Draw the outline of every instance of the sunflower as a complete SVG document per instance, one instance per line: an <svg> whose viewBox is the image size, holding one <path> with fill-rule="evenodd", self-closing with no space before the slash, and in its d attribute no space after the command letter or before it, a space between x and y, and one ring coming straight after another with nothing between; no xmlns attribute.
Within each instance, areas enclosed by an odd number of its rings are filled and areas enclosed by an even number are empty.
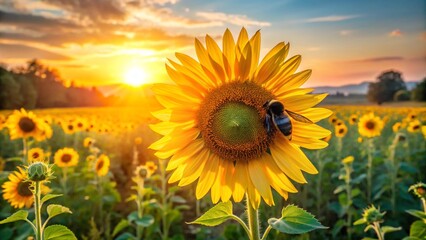
<svg viewBox="0 0 426 240"><path fill-rule="evenodd" d="M329 123L333 124L334 126L335 124L338 120L337 116L335 116L334 114L332 115L328 118Z"/></svg>
<svg viewBox="0 0 426 240"><path fill-rule="evenodd" d="M2 184L3 192L3 198L9 202L12 207L17 208L22 208L24 207L29 208L33 203L34 199L33 194L30 187L30 181L27 181L27 175L26 171L19 167L18 166L18 171L15 171L8 176L9 180ZM44 185L41 185L41 191L43 195L47 193L51 190Z"/></svg>
<svg viewBox="0 0 426 240"><path fill-rule="evenodd" d="M357 140L358 143L362 143L363 142L363 138L362 137L358 137Z"/></svg>
<svg viewBox="0 0 426 240"><path fill-rule="evenodd" d="M88 124L86 120L82 118L77 118L74 122L74 124L76 131L86 131L86 130L88 126Z"/></svg>
<svg viewBox="0 0 426 240"><path fill-rule="evenodd" d="M93 138L87 137L83 140L83 146L87 148L91 146L95 143L95 140Z"/></svg>
<svg viewBox="0 0 426 240"><path fill-rule="evenodd" d="M67 134L72 134L76 132L76 127L75 127L73 122L71 121L63 121L61 124L63 131Z"/></svg>
<svg viewBox="0 0 426 240"><path fill-rule="evenodd" d="M370 138L373 137L380 136L382 130L384 126L384 124L380 117L374 115L374 113L364 114L359 120L358 125L358 130L360 135L366 137Z"/></svg>
<svg viewBox="0 0 426 240"><path fill-rule="evenodd" d="M157 165L152 161L147 161L145 165L152 176L152 174L154 174L157 169Z"/></svg>
<svg viewBox="0 0 426 240"><path fill-rule="evenodd" d="M396 122L392 127L393 132L395 132L395 133L399 131L401 128L401 122Z"/></svg>
<svg viewBox="0 0 426 240"><path fill-rule="evenodd" d="M349 164L353 162L354 161L354 157L353 156L349 156L345 158L341 161L343 164Z"/></svg>
<svg viewBox="0 0 426 240"><path fill-rule="evenodd" d="M101 154L98 158L95 165L95 170L98 176L104 176L108 173L110 165L110 161L109 157L104 154Z"/></svg>
<svg viewBox="0 0 426 240"><path fill-rule="evenodd" d="M5 127L6 119L6 117L4 115L0 114L0 131Z"/></svg>
<svg viewBox="0 0 426 240"><path fill-rule="evenodd" d="M421 129L421 124L419 120L415 120L410 122L409 123L407 128L408 132L414 133L415 132L419 132Z"/></svg>
<svg viewBox="0 0 426 240"><path fill-rule="evenodd" d="M336 137L343 137L347 134L348 130L347 126L344 124L340 125L336 125L335 128L335 133Z"/></svg>
<svg viewBox="0 0 426 240"><path fill-rule="evenodd" d="M43 162L45 158L44 150L40 148L31 148L28 152L28 162L31 163L39 161L39 162Z"/></svg>
<svg viewBox="0 0 426 240"><path fill-rule="evenodd" d="M349 120L350 125L352 125L356 124L358 120L358 116L356 114L352 114L349 119Z"/></svg>
<svg viewBox="0 0 426 240"><path fill-rule="evenodd" d="M150 126L156 132L165 136L149 146L156 151L155 155L161 159L171 158L166 169L174 171L168 182L179 182L179 186L185 186L198 180L196 188L196 196L199 200L210 191L213 203L232 199L237 202L241 201L246 192L253 208L258 208L262 197L269 206L274 204L271 187L287 200L288 192L297 192L290 179L300 183L307 183L301 171L316 175L317 170L300 148L320 149L329 145L320 139L328 136L331 132L317 125L295 121L291 117L292 129L292 141L288 139L267 120L269 116L265 108L266 103L273 99L282 103L286 109L310 119L314 123L331 115L332 111L322 108L312 108L326 97L326 94L310 94L313 88L300 88L309 78L311 71L307 70L295 73L302 58L298 55L285 61L290 44L280 43L267 53L259 64L260 48L260 30L251 39L243 27L236 43L230 31L226 30L223 36L223 51L211 37L206 35L206 48L199 40L195 38L195 50L199 61L180 53L175 54L180 63L171 60L166 66L167 72L176 85L156 84L153 88L158 101L166 108L153 114L162 121Z"/></svg>
<svg viewBox="0 0 426 240"><path fill-rule="evenodd" d="M37 118L35 114L31 112L27 112L24 108L20 110L15 110L8 118L5 124L9 129L10 139L12 140L20 138L26 138L30 137L39 138L41 134L42 134L44 130L43 128L45 125L43 121Z"/></svg>
<svg viewBox="0 0 426 240"><path fill-rule="evenodd" d="M72 148L62 148L57 151L54 156L54 163L58 166L62 168L65 167L72 167L77 165L78 164L79 156L77 152Z"/></svg>

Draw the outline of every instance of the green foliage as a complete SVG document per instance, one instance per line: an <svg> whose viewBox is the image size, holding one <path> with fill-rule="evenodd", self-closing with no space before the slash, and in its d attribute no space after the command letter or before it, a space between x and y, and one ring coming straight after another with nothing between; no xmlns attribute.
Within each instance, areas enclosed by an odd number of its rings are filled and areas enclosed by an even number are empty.
<svg viewBox="0 0 426 240"><path fill-rule="evenodd" d="M20 210L16 212L12 214L12 215L1 221L0 220L0 224L10 223L12 222L24 220L28 221L27 216L28 218L28 211L24 210Z"/></svg>
<svg viewBox="0 0 426 240"><path fill-rule="evenodd" d="M70 231L67 227L60 225L50 225L52 226L48 226L44 231L44 240L77 240L77 239L72 231Z"/></svg>
<svg viewBox="0 0 426 240"><path fill-rule="evenodd" d="M199 224L207 226L216 226L222 223L231 218L233 214L232 211L232 203L233 202L230 201L226 202L221 202L217 204L212 208L205 213L194 221L189 223L190 224Z"/></svg>
<svg viewBox="0 0 426 240"><path fill-rule="evenodd" d="M269 219L268 222L273 228L283 233L290 234L301 234L309 232L316 229L327 229L328 227L323 226L313 215L303 209L293 205L289 205L282 210L282 216L280 219L272 218Z"/></svg>
<svg viewBox="0 0 426 240"><path fill-rule="evenodd" d="M405 83L401 77L401 73L394 71L388 71L383 73L377 78L377 82L370 83L368 88L367 97L370 102L375 102L379 104L379 105L385 102L392 101L394 98L395 93L401 90L406 90L406 86Z"/></svg>
<svg viewBox="0 0 426 240"><path fill-rule="evenodd" d="M419 101L426 101L426 78L424 78L420 83L416 85L416 86L412 91L412 100Z"/></svg>

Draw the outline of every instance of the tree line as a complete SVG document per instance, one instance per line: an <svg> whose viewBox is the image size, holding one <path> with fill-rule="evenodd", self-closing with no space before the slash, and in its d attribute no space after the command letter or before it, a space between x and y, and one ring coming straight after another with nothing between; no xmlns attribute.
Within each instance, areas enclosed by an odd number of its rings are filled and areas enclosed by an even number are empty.
<svg viewBox="0 0 426 240"><path fill-rule="evenodd" d="M57 71L42 64L37 60L31 60L24 66L8 70L4 67L0 67L0 109L13 109L24 108L28 109L41 108L83 107L90 106L104 106L109 104L110 98L105 96L94 87L90 88L77 87L72 85L67 88L63 79L61 79Z"/></svg>
<svg viewBox="0 0 426 240"><path fill-rule="evenodd" d="M367 98L370 102L378 103L379 105L385 102L398 101L406 101L410 100L417 101L426 101L426 77L412 90L408 91L405 83L400 72L391 70L393 71L387 71L378 76L376 82L370 83L368 87Z"/></svg>

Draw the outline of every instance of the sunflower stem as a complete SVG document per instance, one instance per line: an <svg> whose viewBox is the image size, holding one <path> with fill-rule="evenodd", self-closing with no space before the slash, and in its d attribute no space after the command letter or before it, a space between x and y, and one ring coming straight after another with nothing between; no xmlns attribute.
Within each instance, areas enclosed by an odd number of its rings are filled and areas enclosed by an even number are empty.
<svg viewBox="0 0 426 240"><path fill-rule="evenodd" d="M421 199L424 212L426 213L426 200L423 198Z"/></svg>
<svg viewBox="0 0 426 240"><path fill-rule="evenodd" d="M27 165L28 161L26 160L28 159L27 156L28 149L26 148L28 148L27 144L28 146L26 138L23 138L23 157L22 161L24 165Z"/></svg>
<svg viewBox="0 0 426 240"><path fill-rule="evenodd" d="M373 224L373 228L375 231L377 235L378 239L379 240L384 240L384 235L382 231L381 232L380 224L378 222L374 222Z"/></svg>
<svg viewBox="0 0 426 240"><path fill-rule="evenodd" d="M374 139L370 138L368 140L367 154L368 154L367 173L367 202L370 203L372 202L371 198L372 186L372 173L373 163L372 165L373 159L372 153L373 149L373 140Z"/></svg>
<svg viewBox="0 0 426 240"><path fill-rule="evenodd" d="M349 240L353 239L352 238L352 227L351 229L352 223L352 213L351 209L352 203L352 195L351 178L351 174L353 170L352 168L352 164L351 163L349 164L345 164L344 166L346 174L345 179L346 190L347 200L347 217L346 228L348 239Z"/></svg>
<svg viewBox="0 0 426 240"><path fill-rule="evenodd" d="M138 184L138 193L136 202L137 204L138 214L138 218L141 219L143 215L143 208L142 203L143 205L144 192L143 194L144 188L144 181L142 178ZM143 231L143 227L139 225L137 225L137 239L142 239Z"/></svg>
<svg viewBox="0 0 426 240"><path fill-rule="evenodd" d="M65 166L62 170L64 171L62 171L63 175L62 180L62 185L64 193L64 195L66 195L68 191L67 188L67 172L68 168L66 167Z"/></svg>
<svg viewBox="0 0 426 240"><path fill-rule="evenodd" d="M244 221L242 219L235 215L231 215L231 218L239 223L243 228L247 234L249 237L250 235L250 231L248 227Z"/></svg>
<svg viewBox="0 0 426 240"><path fill-rule="evenodd" d="M35 196L34 194L35 202L34 207L35 213L36 233L36 240L43 240L43 232L41 218L41 203L40 199L41 195L41 185L40 181L36 181L35 184Z"/></svg>
<svg viewBox="0 0 426 240"><path fill-rule="evenodd" d="M260 240L259 225L258 213L258 209L253 208L249 197L247 196L246 195L247 201L247 211L250 234L250 237L249 235L250 240Z"/></svg>

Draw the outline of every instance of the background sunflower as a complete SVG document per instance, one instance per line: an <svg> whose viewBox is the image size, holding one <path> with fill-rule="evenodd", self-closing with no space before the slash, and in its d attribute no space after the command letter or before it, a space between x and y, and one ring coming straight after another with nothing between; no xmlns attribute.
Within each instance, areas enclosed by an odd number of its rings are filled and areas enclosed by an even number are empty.
<svg viewBox="0 0 426 240"><path fill-rule="evenodd" d="M59 167L70 167L75 166L78 164L79 156L77 152L72 148L62 148L57 151L54 156L54 163Z"/></svg>
<svg viewBox="0 0 426 240"><path fill-rule="evenodd" d="M108 173L110 165L110 160L108 156L104 154L101 154L98 158L95 165L95 170L98 176L104 176Z"/></svg>
<svg viewBox="0 0 426 240"><path fill-rule="evenodd" d="M374 115L374 113L364 114L359 120L358 125L358 130L360 135L362 136L371 138L372 137L380 136L382 130L384 126L384 124L380 117Z"/></svg>

